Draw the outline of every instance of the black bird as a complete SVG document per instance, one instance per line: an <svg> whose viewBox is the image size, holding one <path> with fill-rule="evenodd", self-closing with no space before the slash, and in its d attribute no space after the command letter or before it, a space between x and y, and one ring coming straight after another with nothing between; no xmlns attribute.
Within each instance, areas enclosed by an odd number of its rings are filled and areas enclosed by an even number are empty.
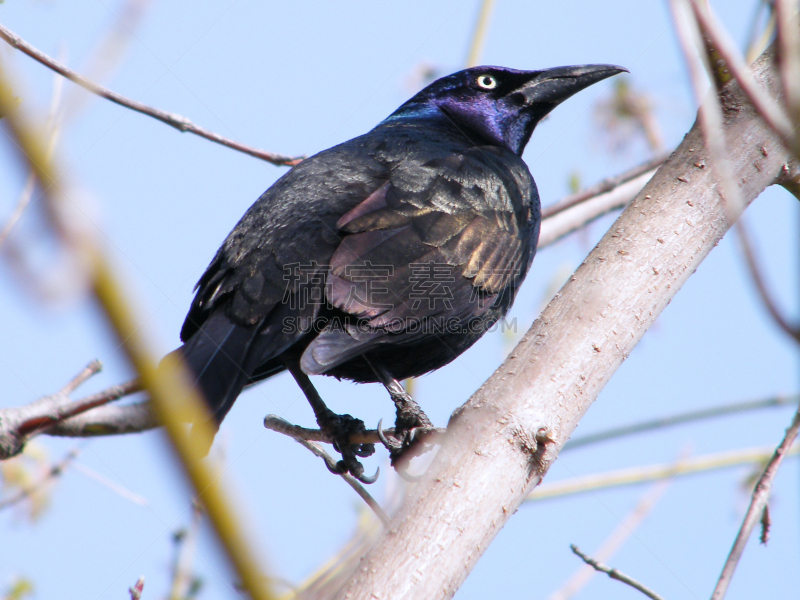
<svg viewBox="0 0 800 600"><path fill-rule="evenodd" d="M508 311L535 255L540 223L540 204L535 183L521 155L537 123L561 102L590 85L627 69L610 65L585 65L526 71L487 66L467 69L432 82L368 133L310 157L285 174L250 207L222 245L196 287L197 292L181 331L181 353L192 371L218 425L244 387L289 368L311 403L320 427L332 434L343 457L337 468L369 481L356 457L369 455L375 448L348 444L350 433L364 426L362 421L328 411L312 387L307 375L325 374L358 382L383 382L398 407L396 429L401 441L390 443L394 458L413 438L413 429L431 424L397 381L441 368L466 350Z"/></svg>

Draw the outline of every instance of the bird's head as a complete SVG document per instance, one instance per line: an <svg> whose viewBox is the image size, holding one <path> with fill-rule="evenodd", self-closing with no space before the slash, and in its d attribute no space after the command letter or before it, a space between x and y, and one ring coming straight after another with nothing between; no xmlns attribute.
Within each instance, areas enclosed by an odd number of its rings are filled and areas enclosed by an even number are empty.
<svg viewBox="0 0 800 600"><path fill-rule="evenodd" d="M427 116L439 118L443 115L467 135L488 143L506 147L518 154L522 153L537 123L561 102L590 85L628 69L612 65L582 65L561 67L534 71L523 71L502 67L486 66L469 68L436 80L413 97L390 116L389 120Z"/></svg>

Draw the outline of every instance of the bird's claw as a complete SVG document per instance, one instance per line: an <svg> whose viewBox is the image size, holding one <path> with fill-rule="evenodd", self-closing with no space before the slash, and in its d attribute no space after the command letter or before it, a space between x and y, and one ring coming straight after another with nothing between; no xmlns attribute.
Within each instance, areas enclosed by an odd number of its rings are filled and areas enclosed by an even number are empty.
<svg viewBox="0 0 800 600"><path fill-rule="evenodd" d="M353 434L365 431L364 422L348 414L338 415L331 411L326 417L325 423L320 425L331 437L334 449L342 455L342 459L333 466L326 464L331 472L339 475L347 473L365 484L372 483L377 480L379 470L372 476L364 476L364 468L357 457L370 457L375 451L375 445L370 443L360 444L350 444L350 439Z"/></svg>
<svg viewBox="0 0 800 600"><path fill-rule="evenodd" d="M408 474L407 469L410 459L425 452L428 448L424 441L425 434L434 429L430 423L405 429L396 426L393 434L388 435L382 428L382 420L380 420L376 428L377 435L384 446L389 451L391 463L400 477L409 482L417 482L421 478Z"/></svg>
<svg viewBox="0 0 800 600"><path fill-rule="evenodd" d="M356 477L359 481L365 484L370 484L374 483L378 479L380 472L379 466L373 476L367 476L363 475Z"/></svg>
<svg viewBox="0 0 800 600"><path fill-rule="evenodd" d="M380 419L376 428L377 434L381 442L384 446L390 453L390 455L401 450L403 446L402 442L392 439L390 440L386 435L382 427L382 419Z"/></svg>

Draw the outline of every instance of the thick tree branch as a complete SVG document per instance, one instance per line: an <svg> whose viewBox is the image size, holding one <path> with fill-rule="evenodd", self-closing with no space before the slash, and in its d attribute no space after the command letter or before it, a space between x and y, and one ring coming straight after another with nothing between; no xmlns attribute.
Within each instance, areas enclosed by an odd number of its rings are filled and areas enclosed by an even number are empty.
<svg viewBox="0 0 800 600"><path fill-rule="evenodd" d="M303 157L291 157L258 149L224 137L196 125L187 118L173 113L169 113L146 105L121 95L80 75L34 47L0 24L0 38L9 44L48 68L56 72L90 92L95 94L119 105L156 119L173 127L181 132L188 132L225 146L279 166L293 166L301 161Z"/></svg>
<svg viewBox="0 0 800 600"><path fill-rule="evenodd" d="M714 172L704 167L707 156L700 129L696 125L669 159L608 232L498 370L451 419L446 442L436 458L425 481L412 490L408 500L391 527L362 562L355 577L340 591L340 598L446 598L452 596L495 535L545 473L589 406L644 333L739 215L721 199ZM723 90L724 128L734 180L743 201L747 204L776 179L789 157L776 133L763 122L733 83ZM770 58L766 55L755 64L758 79L777 94Z"/></svg>

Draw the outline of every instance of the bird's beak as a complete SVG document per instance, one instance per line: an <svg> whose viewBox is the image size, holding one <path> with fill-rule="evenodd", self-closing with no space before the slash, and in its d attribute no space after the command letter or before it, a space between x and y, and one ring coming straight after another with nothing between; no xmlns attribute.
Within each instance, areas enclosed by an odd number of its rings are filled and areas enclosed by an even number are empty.
<svg viewBox="0 0 800 600"><path fill-rule="evenodd" d="M547 105L547 112L573 95L591 85L621 72L629 72L625 68L613 65L580 65L574 66L557 67L537 72L527 83L515 91L515 94L522 94L525 98L525 104L529 106L536 105Z"/></svg>

